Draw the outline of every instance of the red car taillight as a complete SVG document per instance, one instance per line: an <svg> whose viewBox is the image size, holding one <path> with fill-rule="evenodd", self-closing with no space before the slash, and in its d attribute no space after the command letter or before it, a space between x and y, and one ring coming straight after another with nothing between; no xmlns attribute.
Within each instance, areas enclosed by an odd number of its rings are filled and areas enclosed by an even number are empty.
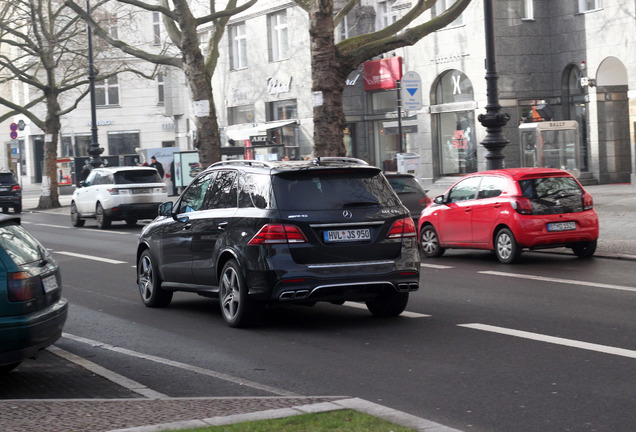
<svg viewBox="0 0 636 432"><path fill-rule="evenodd" d="M527 198L522 197L512 200L511 204L514 209L519 213L525 215L529 215L533 214L532 206L531 201Z"/></svg>
<svg viewBox="0 0 636 432"><path fill-rule="evenodd" d="M39 276L32 277L27 272L17 272L13 273L8 273L7 277L8 281L8 295L9 301L16 302L21 302L31 300L36 297L36 291L41 284L41 280Z"/></svg>
<svg viewBox="0 0 636 432"><path fill-rule="evenodd" d="M593 196L586 192L582 194L582 198L583 210L589 210L593 209Z"/></svg>
<svg viewBox="0 0 636 432"><path fill-rule="evenodd" d="M417 232L412 218L411 217L400 219L394 222L389 231L387 238L391 239L413 237L417 237Z"/></svg>
<svg viewBox="0 0 636 432"><path fill-rule="evenodd" d="M12 191L17 191L21 190L21 187L19 185L15 185L12 187Z"/></svg>
<svg viewBox="0 0 636 432"><path fill-rule="evenodd" d="M307 241L306 237L297 226L284 224L267 224L261 228L257 234L249 241L248 245L278 244L293 243L306 243Z"/></svg>

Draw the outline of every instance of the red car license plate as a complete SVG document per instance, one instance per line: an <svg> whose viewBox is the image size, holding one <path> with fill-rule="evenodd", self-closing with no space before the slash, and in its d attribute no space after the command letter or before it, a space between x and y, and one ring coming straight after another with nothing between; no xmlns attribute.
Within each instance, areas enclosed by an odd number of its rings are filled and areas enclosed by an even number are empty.
<svg viewBox="0 0 636 432"><path fill-rule="evenodd" d="M557 231L562 231L575 230L576 226L575 222L559 222L555 223L548 223L547 225L548 231L552 232Z"/></svg>

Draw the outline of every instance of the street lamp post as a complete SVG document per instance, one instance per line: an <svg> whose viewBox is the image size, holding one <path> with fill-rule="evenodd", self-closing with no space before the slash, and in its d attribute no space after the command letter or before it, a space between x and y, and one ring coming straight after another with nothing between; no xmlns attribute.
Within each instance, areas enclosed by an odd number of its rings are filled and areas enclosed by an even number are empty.
<svg viewBox="0 0 636 432"><path fill-rule="evenodd" d="M479 122L486 128L486 136L481 144L489 151L486 155L487 166L487 170L490 170L503 168L503 158L504 160L503 148L510 142L504 137L502 129L511 117L508 113L500 113L501 105L499 105L497 84L498 76L496 69L496 65L494 35L494 29L493 0L484 0L485 37L486 41L486 67L487 97L486 114L480 114L478 117Z"/></svg>
<svg viewBox="0 0 636 432"><path fill-rule="evenodd" d="M89 164L94 168L101 166L103 162L100 156L104 149L99 146L98 139L96 113L95 88L95 74L93 62L92 41L92 30L89 22L87 26L88 38L88 49L89 71L89 76L88 74L90 97L91 119L91 143L88 152L91 157ZM90 17L90 5L89 0L87 0L86 4L87 13Z"/></svg>

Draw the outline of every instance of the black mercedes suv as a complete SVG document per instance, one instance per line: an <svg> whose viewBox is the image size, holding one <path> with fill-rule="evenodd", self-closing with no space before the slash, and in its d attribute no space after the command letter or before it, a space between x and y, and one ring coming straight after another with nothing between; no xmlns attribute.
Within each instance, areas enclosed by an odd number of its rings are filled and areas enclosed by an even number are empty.
<svg viewBox="0 0 636 432"><path fill-rule="evenodd" d="M3 213L7 213L10 206L13 209L15 213L21 213L22 209L22 190L12 171L0 171L0 206Z"/></svg>
<svg viewBox="0 0 636 432"><path fill-rule="evenodd" d="M411 291L418 290L420 261L415 227L408 210L404 207L379 168L353 158L319 158L310 161L269 163L250 160L217 162L198 175L176 201L162 204L157 218L141 231L137 251L137 281L143 303L150 307L164 307L170 304L174 291L186 291L219 298L223 318L230 327L253 326L266 304L278 302L312 305L319 301L341 304L347 301L364 302L374 316L397 316L404 311Z"/></svg>

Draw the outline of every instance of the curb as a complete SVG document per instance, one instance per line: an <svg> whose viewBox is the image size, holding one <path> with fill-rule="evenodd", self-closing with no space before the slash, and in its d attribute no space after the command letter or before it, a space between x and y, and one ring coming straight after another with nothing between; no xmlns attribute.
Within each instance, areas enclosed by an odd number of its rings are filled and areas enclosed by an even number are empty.
<svg viewBox="0 0 636 432"><path fill-rule="evenodd" d="M220 426L238 423L282 418L312 413L317 413L348 409L354 410L383 419L390 422L422 432L463 432L458 430L421 418L357 398L350 398L337 401L295 406L287 408L268 410L258 412L225 416L220 416L204 419L184 421L137 427L111 430L107 432L155 432L179 429L190 429L214 426Z"/></svg>

